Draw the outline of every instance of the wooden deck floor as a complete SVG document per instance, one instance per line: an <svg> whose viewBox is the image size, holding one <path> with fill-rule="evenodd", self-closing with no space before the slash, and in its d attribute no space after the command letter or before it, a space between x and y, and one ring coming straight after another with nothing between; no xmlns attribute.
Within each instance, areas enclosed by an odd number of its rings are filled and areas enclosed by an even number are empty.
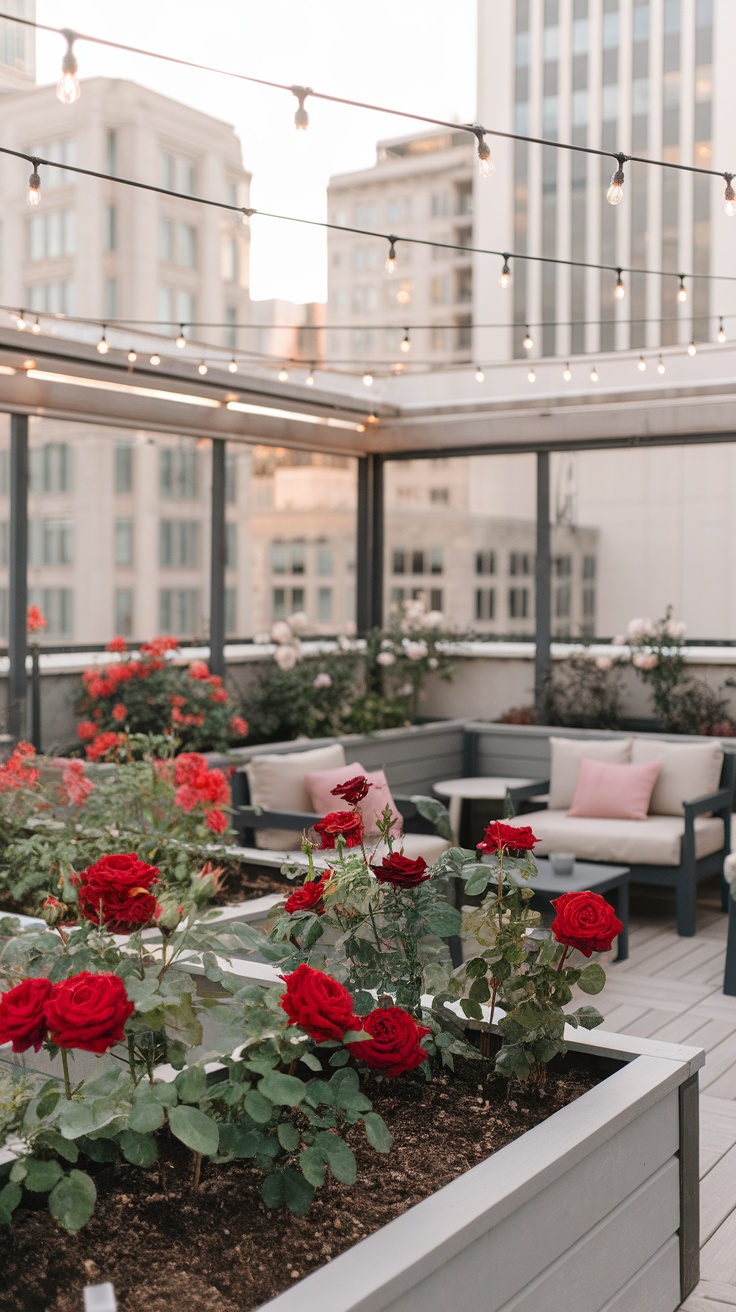
<svg viewBox="0 0 736 1312"><path fill-rule="evenodd" d="M701 1178L701 1282L682 1306L682 1312L725 1312L736 1308L736 997L725 997L722 991L727 919L720 911L716 884L706 888L699 901L698 932L694 939L679 938L675 932L674 903L633 894L629 960L607 968L607 986L597 1001L607 1030L704 1047L707 1062L700 1074Z"/></svg>

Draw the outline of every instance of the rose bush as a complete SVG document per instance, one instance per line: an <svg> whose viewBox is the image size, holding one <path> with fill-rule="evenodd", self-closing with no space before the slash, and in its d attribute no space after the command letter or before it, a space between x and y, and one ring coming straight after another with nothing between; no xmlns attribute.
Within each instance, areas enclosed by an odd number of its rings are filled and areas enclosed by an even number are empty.
<svg viewBox="0 0 736 1312"><path fill-rule="evenodd" d="M155 894L151 892L152 886L158 882L160 873L157 867L142 862L135 853L106 855L71 879L77 885L79 907L83 916L94 923L101 923L112 932L125 934L148 924L154 919L159 908Z"/></svg>
<svg viewBox="0 0 736 1312"><path fill-rule="evenodd" d="M345 987L324 973L301 963L294 972L284 977L286 989L279 1003L292 1022L318 1042L328 1040L341 1040L347 1031L359 1029L359 1023L355 1017L353 999Z"/></svg>
<svg viewBox="0 0 736 1312"><path fill-rule="evenodd" d="M375 1071L379 1071L389 1078L395 1078L416 1068L427 1060L428 1052L420 1046L422 1038L432 1033L431 1027L417 1023L409 1013L400 1007L393 1006L378 1008L360 1018L360 1027L370 1036L367 1040L348 1042L346 1046L354 1056Z"/></svg>
<svg viewBox="0 0 736 1312"><path fill-rule="evenodd" d="M534 836L530 827L526 826L515 826L504 824L499 821L494 821L486 828L484 838L477 846L480 851L491 855L498 852L521 851L531 851L539 840Z"/></svg>
<svg viewBox="0 0 736 1312"><path fill-rule="evenodd" d="M390 885L396 888L412 888L429 879L431 875L427 862L421 857L411 859L398 852L387 854L379 864L372 864L371 868L379 882Z"/></svg>
<svg viewBox="0 0 736 1312"><path fill-rule="evenodd" d="M574 891L563 894L551 902L557 914L550 930L558 943L577 949L587 958L594 952L605 952L610 950L613 941L621 931L623 927L610 904L600 895L590 891Z"/></svg>
<svg viewBox="0 0 736 1312"><path fill-rule="evenodd" d="M91 973L85 970L53 986L44 1004L44 1014L50 1041L59 1048L82 1050L100 1054L107 1051L116 1044L123 1043L125 1024L134 1012L134 1003L129 999L124 983L117 975L105 973Z"/></svg>
<svg viewBox="0 0 736 1312"><path fill-rule="evenodd" d="M47 978L31 978L24 981L0 997L0 1043L12 1042L12 1052L21 1053L33 1047L35 1051L39 1050L46 1036L47 1029L45 1005L52 990L52 983Z"/></svg>
<svg viewBox="0 0 736 1312"><path fill-rule="evenodd" d="M329 849L335 847L339 839L344 840L345 847L350 848L360 846L363 838L363 825L362 818L357 812L349 811L331 812L314 825L314 831L320 836L322 849Z"/></svg>

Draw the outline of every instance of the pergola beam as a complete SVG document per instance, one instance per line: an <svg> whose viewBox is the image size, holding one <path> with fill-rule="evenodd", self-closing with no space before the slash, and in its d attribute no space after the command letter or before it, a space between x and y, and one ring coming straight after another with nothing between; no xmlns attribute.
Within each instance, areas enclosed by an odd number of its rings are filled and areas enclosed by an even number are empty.
<svg viewBox="0 0 736 1312"><path fill-rule="evenodd" d="M27 686L26 660L27 656L27 619L28 599L27 576L28 546L28 481L29 469L28 416L14 413L11 417L10 450L10 480L8 641L9 670L8 689L8 731L14 739L25 737L27 714L26 704Z"/></svg>
<svg viewBox="0 0 736 1312"><path fill-rule="evenodd" d="M368 455L358 460L356 582L356 620L358 632L363 636L383 624L384 552L384 518L383 457L379 455Z"/></svg>

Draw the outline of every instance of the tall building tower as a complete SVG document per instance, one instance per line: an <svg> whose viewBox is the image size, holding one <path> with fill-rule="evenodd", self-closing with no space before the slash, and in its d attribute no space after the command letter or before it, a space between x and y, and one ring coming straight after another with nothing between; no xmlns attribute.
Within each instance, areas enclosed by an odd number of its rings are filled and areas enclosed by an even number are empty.
<svg viewBox="0 0 736 1312"><path fill-rule="evenodd" d="M513 5L479 5L479 122L547 140L710 168L728 167L732 145L731 81L736 47L736 7L727 0L519 0ZM724 214L724 181L670 169L627 163L623 197L616 207L605 202L615 159L490 138L497 167L493 180L477 179L474 192L477 223L486 244L511 251L605 264L700 274L736 273L735 221ZM556 356L714 339L719 317L736 311L736 297L724 285L693 278L684 304L677 300L678 278L627 274L625 300L614 299L616 274L514 260L512 285L505 293L497 288L498 270L487 257L476 257L474 323L516 323L516 332L476 328L476 355L481 359L500 354L523 355L524 324L537 324L534 353ZM494 77L481 75L493 55Z"/></svg>

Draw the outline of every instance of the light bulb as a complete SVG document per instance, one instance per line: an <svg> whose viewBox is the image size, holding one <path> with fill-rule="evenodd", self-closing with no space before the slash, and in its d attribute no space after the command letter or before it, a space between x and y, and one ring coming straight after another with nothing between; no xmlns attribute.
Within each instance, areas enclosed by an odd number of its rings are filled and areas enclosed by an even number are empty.
<svg viewBox="0 0 736 1312"><path fill-rule="evenodd" d="M726 175L726 185L724 193L724 207L726 216L733 217L736 215L736 193L732 185L732 175Z"/></svg>
<svg viewBox="0 0 736 1312"><path fill-rule="evenodd" d="M31 327L32 333L36 334L40 334L41 330L41 326L37 315L34 322Z"/></svg>
<svg viewBox="0 0 736 1312"><path fill-rule="evenodd" d="M529 369L528 376L528 380L530 383L534 383L536 379L536 374L533 367Z"/></svg>
<svg viewBox="0 0 736 1312"><path fill-rule="evenodd" d="M534 344L533 340L530 333L528 326L527 327L526 332L522 342L523 347L528 351L532 349Z"/></svg>
<svg viewBox="0 0 736 1312"><path fill-rule="evenodd" d="M99 354L104 355L108 353L110 349L109 343L107 341L105 333L106 333L106 328L103 324L101 337L97 344L96 348Z"/></svg>
<svg viewBox="0 0 736 1312"><path fill-rule="evenodd" d="M614 291L614 298L620 301L625 298L626 292L622 277L622 270L618 269L617 272L617 280Z"/></svg>
<svg viewBox="0 0 736 1312"><path fill-rule="evenodd" d="M136 352L132 347L127 354L127 360L130 364L134 364L137 360L138 357Z"/></svg>
<svg viewBox="0 0 736 1312"><path fill-rule="evenodd" d="M310 370L305 380L305 384L310 387L314 385L315 380L314 378L313 367L310 367Z"/></svg>
<svg viewBox="0 0 736 1312"><path fill-rule="evenodd" d="M63 29L61 33L65 36L67 43L67 48L62 60L61 71L61 76L57 84L56 90L57 98L62 104L69 105L74 103L80 98L81 90L78 75L78 66L76 57L73 50L73 43L76 35L68 29Z"/></svg>
<svg viewBox="0 0 736 1312"><path fill-rule="evenodd" d="M622 199L624 183L623 157L619 157L619 166L612 176L611 181L606 194L607 201L612 205L618 205Z"/></svg>
<svg viewBox="0 0 736 1312"><path fill-rule="evenodd" d="M362 380L364 385L367 387L373 386L374 378L370 371L366 371L363 376Z"/></svg>
<svg viewBox="0 0 736 1312"><path fill-rule="evenodd" d="M309 125L309 118L308 113L305 107L305 100L311 92L311 88L296 86L292 86L291 89L298 101L298 106L295 112L294 119L295 126L297 130L306 130Z"/></svg>
<svg viewBox="0 0 736 1312"><path fill-rule="evenodd" d="M512 278L507 256L504 256L504 260L501 274L499 278L499 287L506 289L511 285Z"/></svg>
<svg viewBox="0 0 736 1312"><path fill-rule="evenodd" d="M180 325L180 332L176 340L176 344L177 348L182 349L186 346L186 338L184 332L184 325Z"/></svg>
<svg viewBox="0 0 736 1312"><path fill-rule="evenodd" d="M408 327L405 331L405 335L399 345L399 349L404 353L408 353L411 349L411 342L409 334L409 330Z"/></svg>
<svg viewBox="0 0 736 1312"><path fill-rule="evenodd" d="M235 374L238 370L238 366L237 362L233 356L228 365L228 372Z"/></svg>
<svg viewBox="0 0 736 1312"><path fill-rule="evenodd" d="M680 284L677 293L677 300L681 303L686 303L688 299L688 293L684 281L684 275L680 275Z"/></svg>
<svg viewBox="0 0 736 1312"><path fill-rule="evenodd" d="M662 376L665 372L665 365L662 357L660 354L658 361L657 368L657 372Z"/></svg>
<svg viewBox="0 0 736 1312"><path fill-rule="evenodd" d="M640 372L644 372L647 367L646 361L642 354L639 358L637 366Z"/></svg>
<svg viewBox="0 0 736 1312"><path fill-rule="evenodd" d="M153 366L158 366L161 362L161 358L159 354L155 353L150 356L149 363Z"/></svg>
<svg viewBox="0 0 736 1312"><path fill-rule="evenodd" d="M387 273L391 274L395 271L396 265L396 261L395 238L390 238L389 250L386 259L384 267Z"/></svg>
<svg viewBox="0 0 736 1312"><path fill-rule="evenodd" d="M687 348L687 352L690 357L694 356L697 352L697 348L695 343L692 339Z"/></svg>
<svg viewBox="0 0 736 1312"><path fill-rule="evenodd" d="M718 332L717 337L718 342L722 344L726 342L727 339L723 324L722 316L719 321L719 328Z"/></svg>
<svg viewBox="0 0 736 1312"><path fill-rule="evenodd" d="M495 173L495 166L491 157L490 147L483 136L479 134L477 151L479 162L479 172L481 177L492 177Z"/></svg>
<svg viewBox="0 0 736 1312"><path fill-rule="evenodd" d="M563 373L563 381L569 382L572 377L572 373L568 362L565 366Z"/></svg>
<svg viewBox="0 0 736 1312"><path fill-rule="evenodd" d="M482 383L485 379L485 375L481 367L479 365L475 372L475 379L478 383Z"/></svg>
<svg viewBox="0 0 736 1312"><path fill-rule="evenodd" d="M208 372L208 367L205 361L201 361L198 367L198 372L201 376L205 376Z"/></svg>
<svg viewBox="0 0 736 1312"><path fill-rule="evenodd" d="M590 375L590 379L593 383L599 381L599 375L597 369L594 364L591 370Z"/></svg>
<svg viewBox="0 0 736 1312"><path fill-rule="evenodd" d="M278 377L279 381L283 382L287 382L289 375L288 370L283 366L279 372Z"/></svg>
<svg viewBox="0 0 736 1312"><path fill-rule="evenodd" d="M33 159L33 170L29 178L27 192L27 203L31 206L39 205L41 197L40 192L41 182L40 175L38 171L38 161Z"/></svg>

